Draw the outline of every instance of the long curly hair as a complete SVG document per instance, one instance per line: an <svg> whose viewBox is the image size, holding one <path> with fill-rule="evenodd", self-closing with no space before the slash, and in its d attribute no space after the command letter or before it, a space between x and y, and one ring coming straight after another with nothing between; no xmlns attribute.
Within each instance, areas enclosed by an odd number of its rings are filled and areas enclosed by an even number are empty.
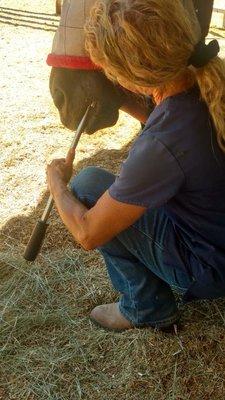
<svg viewBox="0 0 225 400"><path fill-rule="evenodd" d="M199 32L194 27L189 14L180 0L132 0L98 0L92 9L90 17L85 25L86 41L86 48L93 62L101 66L109 79L116 81L120 79L129 82L138 87L155 87L164 89L168 87L175 81L183 76L187 77L199 86L202 99L207 103L216 131L219 145L225 152L225 63L218 56L211 60L206 66L199 68L188 67L188 61L193 52L195 47L199 40Z"/></svg>

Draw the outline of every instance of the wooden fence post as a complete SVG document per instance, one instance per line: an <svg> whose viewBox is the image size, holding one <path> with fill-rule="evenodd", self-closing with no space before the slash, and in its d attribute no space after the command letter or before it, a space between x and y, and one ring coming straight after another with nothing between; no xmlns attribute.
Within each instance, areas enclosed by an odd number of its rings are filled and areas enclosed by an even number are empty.
<svg viewBox="0 0 225 400"><path fill-rule="evenodd" d="M62 3L61 5L61 0L56 0L56 15L61 15L61 7Z"/></svg>

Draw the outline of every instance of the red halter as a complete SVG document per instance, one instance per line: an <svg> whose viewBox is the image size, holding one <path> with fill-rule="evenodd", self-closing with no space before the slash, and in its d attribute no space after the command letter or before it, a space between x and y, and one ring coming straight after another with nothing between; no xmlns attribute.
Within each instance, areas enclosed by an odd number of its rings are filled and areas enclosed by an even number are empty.
<svg viewBox="0 0 225 400"><path fill-rule="evenodd" d="M92 62L90 58L82 56L83 57L77 56L69 56L57 55L52 53L48 55L47 60L47 64L52 67L63 68L71 69L92 70L100 70L101 68L96 65Z"/></svg>

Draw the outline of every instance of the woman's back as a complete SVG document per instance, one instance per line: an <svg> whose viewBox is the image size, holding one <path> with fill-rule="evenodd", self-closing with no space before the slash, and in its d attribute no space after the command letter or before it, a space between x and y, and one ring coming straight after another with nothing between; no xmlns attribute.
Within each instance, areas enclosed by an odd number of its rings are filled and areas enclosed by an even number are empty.
<svg viewBox="0 0 225 400"><path fill-rule="evenodd" d="M150 208L163 207L166 213L172 221L177 232L177 238L185 243L186 247L192 250L194 255L202 261L216 267L215 253L222 252L223 262L225 266L225 200L225 154L220 148L216 140L216 136L207 106L200 98L199 90L195 87L187 91L166 99L151 113L144 130L135 142L126 161L121 168L120 175L110 189L110 194L117 200L143 206Z"/></svg>

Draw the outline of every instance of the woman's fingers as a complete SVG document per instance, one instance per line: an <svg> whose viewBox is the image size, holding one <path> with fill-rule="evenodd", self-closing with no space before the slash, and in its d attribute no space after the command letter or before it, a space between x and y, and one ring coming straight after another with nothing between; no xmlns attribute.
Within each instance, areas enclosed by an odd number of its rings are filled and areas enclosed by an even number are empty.
<svg viewBox="0 0 225 400"><path fill-rule="evenodd" d="M66 166L71 166L73 163L75 156L75 150L76 149L72 148L68 151L66 158L54 159L47 165L55 166L59 165L60 166L64 164L66 164Z"/></svg>
<svg viewBox="0 0 225 400"><path fill-rule="evenodd" d="M65 158L57 159L53 159L47 166L47 175L49 183L53 176L54 178L55 179L61 179L66 183L68 183L71 177L73 169L73 163L75 155L75 149L70 149L68 152L66 159ZM48 186L51 186L50 182Z"/></svg>

